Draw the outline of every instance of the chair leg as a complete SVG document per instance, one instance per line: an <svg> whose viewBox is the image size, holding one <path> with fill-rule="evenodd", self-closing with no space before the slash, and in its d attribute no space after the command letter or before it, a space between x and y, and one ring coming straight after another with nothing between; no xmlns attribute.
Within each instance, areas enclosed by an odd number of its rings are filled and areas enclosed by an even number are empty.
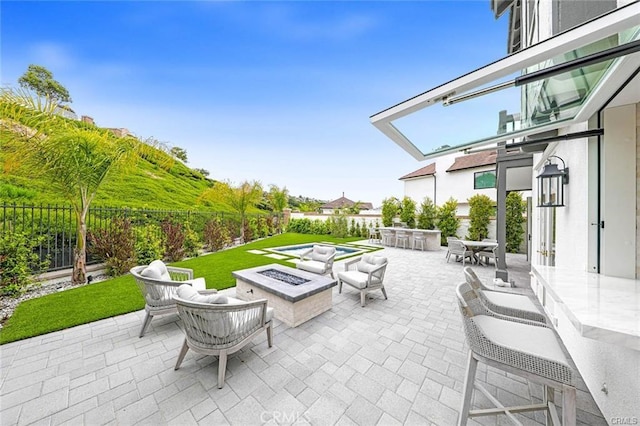
<svg viewBox="0 0 640 426"><path fill-rule="evenodd" d="M562 392L563 403L562 410L562 422L563 426L575 426L576 422L576 391L575 387L564 385Z"/></svg>
<svg viewBox="0 0 640 426"><path fill-rule="evenodd" d="M381 290L384 296L385 300L389 300L388 299L386 291L384 287L382 287Z"/></svg>
<svg viewBox="0 0 640 426"><path fill-rule="evenodd" d="M142 338L144 335L153 317L149 312L146 312L146 315L143 321L142 327L140 331L139 337Z"/></svg>
<svg viewBox="0 0 640 426"><path fill-rule="evenodd" d="M186 337L178 357L174 370L178 370L183 360L189 349L187 341Z"/></svg>
<svg viewBox="0 0 640 426"><path fill-rule="evenodd" d="M471 406L471 402L473 393L476 373L478 361L473 356L472 352L469 350L467 372L463 387L463 398L458 420L458 426L466 426Z"/></svg>
<svg viewBox="0 0 640 426"><path fill-rule="evenodd" d="M361 307L363 307L365 306L366 298L366 293L364 290L360 292L361 294Z"/></svg>
<svg viewBox="0 0 640 426"><path fill-rule="evenodd" d="M342 283L341 279L338 279L338 286L339 294L341 294L342 288Z"/></svg>
<svg viewBox="0 0 640 426"><path fill-rule="evenodd" d="M270 322L266 330L268 343L268 347L271 348L273 344L273 337L272 322Z"/></svg>
<svg viewBox="0 0 640 426"><path fill-rule="evenodd" d="M224 385L226 369L227 359L227 351L223 349L220 353L219 357L218 376L218 389L222 389Z"/></svg>

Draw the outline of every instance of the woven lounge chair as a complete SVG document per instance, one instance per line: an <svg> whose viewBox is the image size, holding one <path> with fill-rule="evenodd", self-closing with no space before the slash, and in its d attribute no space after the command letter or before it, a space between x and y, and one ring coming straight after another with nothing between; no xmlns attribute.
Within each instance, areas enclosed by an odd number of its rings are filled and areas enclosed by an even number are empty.
<svg viewBox="0 0 640 426"><path fill-rule="evenodd" d="M204 278L193 278L193 271L190 269L166 266L161 260L155 260L148 265L136 266L130 270L142 294L145 301L145 308L146 314L138 337L143 337L151 321L154 316L176 313L176 304L173 298L178 287L186 283L191 285L198 290L202 290L206 289L206 284Z"/></svg>
<svg viewBox="0 0 640 426"><path fill-rule="evenodd" d="M457 425L466 425L469 417L504 414L515 424L521 424L514 414L542 410L546 411L548 423L560 424L554 401L554 390L561 390L563 399L562 416L564 425L576 425L576 390L573 384L574 373L553 329L541 323L498 314L487 309L469 284L463 283L455 288L467 342L469 346L468 365L463 388L463 397ZM511 407L505 407L481 385L474 379L479 362L543 385L543 403ZM496 406L496 408L471 410L474 387Z"/></svg>
<svg viewBox="0 0 640 426"><path fill-rule="evenodd" d="M227 360L228 355L240 350L262 331L266 331L268 347L272 347L272 326L273 308L268 308L266 299L245 302L230 297L211 295L210 291L198 292L188 286L180 286L178 290L175 299L179 316L182 322L185 338L174 369L178 370L187 353L190 349L197 353L208 355L214 355L219 357L218 373L218 385L220 389L224 386Z"/></svg>

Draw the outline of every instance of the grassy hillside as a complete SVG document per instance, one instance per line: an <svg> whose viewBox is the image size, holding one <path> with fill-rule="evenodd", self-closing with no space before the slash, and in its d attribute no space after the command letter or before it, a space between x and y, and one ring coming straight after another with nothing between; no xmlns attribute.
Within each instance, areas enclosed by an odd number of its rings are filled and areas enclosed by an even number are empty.
<svg viewBox="0 0 640 426"><path fill-rule="evenodd" d="M183 210L202 210L231 211L226 205L199 201L199 196L214 183L198 172L191 169L162 150L148 145L138 157L137 161L133 166L126 169L112 171L100 187L92 205L123 207ZM0 142L0 203L33 204L63 204L68 203L64 198L39 171L22 167L19 160L10 156ZM85 128L92 127L88 124L59 117L57 119L66 121L70 125Z"/></svg>

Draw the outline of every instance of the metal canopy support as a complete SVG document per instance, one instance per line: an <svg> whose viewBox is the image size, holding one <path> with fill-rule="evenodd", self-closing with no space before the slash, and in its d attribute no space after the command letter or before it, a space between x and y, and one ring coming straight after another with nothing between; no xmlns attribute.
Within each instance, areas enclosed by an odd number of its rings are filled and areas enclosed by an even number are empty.
<svg viewBox="0 0 640 426"><path fill-rule="evenodd" d="M497 256L497 263L495 277L499 278L508 283L508 274L506 262L506 206L507 186L506 181L507 169L511 168L528 167L533 167L533 154L529 153L507 153L505 142L499 144L496 162L496 167L497 179L496 183L497 195L497 207L496 234L498 243Z"/></svg>

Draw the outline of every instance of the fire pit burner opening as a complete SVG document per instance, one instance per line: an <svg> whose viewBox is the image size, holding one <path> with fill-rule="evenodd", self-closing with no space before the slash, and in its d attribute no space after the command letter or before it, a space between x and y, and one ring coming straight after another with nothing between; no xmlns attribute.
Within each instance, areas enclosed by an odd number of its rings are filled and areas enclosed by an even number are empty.
<svg viewBox="0 0 640 426"><path fill-rule="evenodd" d="M267 269L263 271L258 271L259 274L284 282L291 285L300 285L308 282L312 280L307 279L275 269Z"/></svg>

